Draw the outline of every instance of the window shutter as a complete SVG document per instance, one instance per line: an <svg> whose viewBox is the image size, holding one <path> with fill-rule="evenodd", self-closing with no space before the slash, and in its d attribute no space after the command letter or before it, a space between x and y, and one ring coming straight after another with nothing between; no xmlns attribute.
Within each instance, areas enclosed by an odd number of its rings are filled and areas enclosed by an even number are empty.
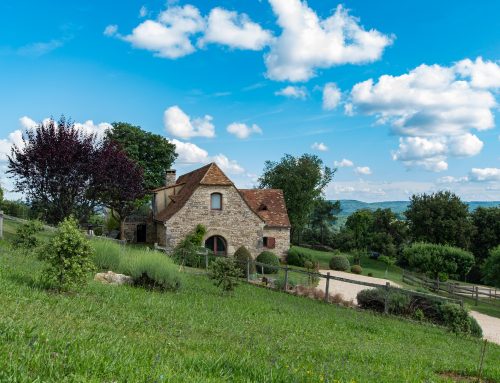
<svg viewBox="0 0 500 383"><path fill-rule="evenodd" d="M267 247L271 249L274 249L275 247L275 238L273 237L268 237L267 240Z"/></svg>

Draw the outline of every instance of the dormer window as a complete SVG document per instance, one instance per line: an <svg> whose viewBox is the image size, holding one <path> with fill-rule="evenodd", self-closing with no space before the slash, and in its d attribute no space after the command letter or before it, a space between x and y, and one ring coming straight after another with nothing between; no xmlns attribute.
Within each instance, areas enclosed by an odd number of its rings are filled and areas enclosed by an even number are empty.
<svg viewBox="0 0 500 383"><path fill-rule="evenodd" d="M222 210L222 194L220 193L212 193L211 196L211 210Z"/></svg>

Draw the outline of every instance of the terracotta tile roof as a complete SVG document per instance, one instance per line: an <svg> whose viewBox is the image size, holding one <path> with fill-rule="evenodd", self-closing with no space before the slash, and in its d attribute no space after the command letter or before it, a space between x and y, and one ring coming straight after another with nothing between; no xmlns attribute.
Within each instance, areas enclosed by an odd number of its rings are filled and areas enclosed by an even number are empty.
<svg viewBox="0 0 500 383"><path fill-rule="evenodd" d="M239 189L240 193L254 212L256 212L265 222L267 226L278 227L290 227L290 223L286 207L283 191L278 189Z"/></svg>

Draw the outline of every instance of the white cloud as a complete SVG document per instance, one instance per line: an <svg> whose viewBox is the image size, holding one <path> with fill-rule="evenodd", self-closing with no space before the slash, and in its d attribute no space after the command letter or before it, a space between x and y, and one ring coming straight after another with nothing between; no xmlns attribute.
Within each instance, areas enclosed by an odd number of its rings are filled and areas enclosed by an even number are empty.
<svg viewBox="0 0 500 383"><path fill-rule="evenodd" d="M340 168L347 167L353 167L354 165L353 161L343 158L345 159L340 160L342 161L335 161L334 164L335 166Z"/></svg>
<svg viewBox="0 0 500 383"><path fill-rule="evenodd" d="M275 91L275 95L278 95L286 97L298 99L302 99L303 100L307 98L307 90L305 87L301 86L286 86L286 87L276 92Z"/></svg>
<svg viewBox="0 0 500 383"><path fill-rule="evenodd" d="M476 181L480 182L487 181L500 181L500 168L473 168L470 172L469 176L472 181Z"/></svg>
<svg viewBox="0 0 500 383"><path fill-rule="evenodd" d="M371 175L372 173L371 169L367 166L363 166L365 167L356 167L354 170L355 173L359 175Z"/></svg>
<svg viewBox="0 0 500 383"><path fill-rule="evenodd" d="M464 59L456 64L456 68L459 74L470 78L470 83L473 87L486 89L489 88L500 88L500 65L491 61L483 61L482 57L478 57L475 61L468 59Z"/></svg>
<svg viewBox="0 0 500 383"><path fill-rule="evenodd" d="M249 125L242 123L241 123L234 122L227 126L227 131L232 134L236 136L237 138L242 139L248 138L251 134L262 134L262 130L259 126L255 124Z"/></svg>
<svg viewBox="0 0 500 383"><path fill-rule="evenodd" d="M103 32L104 35L109 37L114 36L118 33L118 26L116 25L107 25Z"/></svg>
<svg viewBox="0 0 500 383"><path fill-rule="evenodd" d="M316 142L312 144L311 148L315 150L322 151L327 151L328 149L328 147L322 142L318 143Z"/></svg>
<svg viewBox="0 0 500 383"><path fill-rule="evenodd" d="M335 109L338 105L341 99L341 92L335 83L326 83L323 89L323 109L327 110L331 110Z"/></svg>
<svg viewBox="0 0 500 383"><path fill-rule="evenodd" d="M19 119L20 124L23 129L30 129L36 127L38 124L32 119L26 116L24 116Z"/></svg>
<svg viewBox="0 0 500 383"><path fill-rule="evenodd" d="M213 161L226 173L231 174L241 174L245 172L244 168L241 167L235 160L231 160L226 156L223 154L219 154L213 157Z"/></svg>
<svg viewBox="0 0 500 383"><path fill-rule="evenodd" d="M190 142L183 142L176 139L169 140L176 146L176 153L179 155L175 162L182 164L192 164L203 163L208 162L209 158L207 151Z"/></svg>
<svg viewBox="0 0 500 383"><path fill-rule="evenodd" d="M389 124L394 132L401 136L398 150L393 153L393 159L401 161L408 167L420 167L432 171L442 171L447 169L447 156L468 157L476 155L482 150L483 143L471 130L483 131L494 127L493 109L497 106L494 94L485 89L485 80L474 78L472 65L492 64L476 60L476 64L464 60L447 68L436 64L431 66L423 64L407 73L399 76L383 75L375 83L372 79L356 84L351 91L351 112L357 112L376 116L378 124ZM470 82L463 78L466 72L467 67L471 78Z"/></svg>
<svg viewBox="0 0 500 383"><path fill-rule="evenodd" d="M49 41L45 42L39 42L33 43L20 47L17 51L18 54L25 56L38 57L49 53L63 46L65 42L68 38L63 39L53 39Z"/></svg>
<svg viewBox="0 0 500 383"><path fill-rule="evenodd" d="M175 6L168 8L159 15L158 20L146 20L133 29L132 34L120 37L124 40L129 42L136 48L145 49L155 52L155 56L173 59L187 55L194 52L195 48L191 42L190 37L204 30L205 28L205 22L198 9L191 5L186 5L182 7Z"/></svg>
<svg viewBox="0 0 500 383"><path fill-rule="evenodd" d="M460 177L449 176L446 176L439 178L437 181L438 184L454 184L468 182L469 180L470 179L466 176Z"/></svg>
<svg viewBox="0 0 500 383"><path fill-rule="evenodd" d="M6 139L0 139L0 162L7 161L7 156L11 154L11 149L13 145L15 145L20 148L24 147L23 146L22 131L20 130L16 130L11 132Z"/></svg>
<svg viewBox="0 0 500 383"><path fill-rule="evenodd" d="M182 111L179 106L175 105L165 110L164 115L164 125L167 132L179 138L187 139L198 136L203 137L215 137L215 128L212 122L213 118L208 114L201 118L190 119L192 118Z"/></svg>
<svg viewBox="0 0 500 383"><path fill-rule="evenodd" d="M145 5L141 6L141 7L139 11L139 17L142 18L146 16L147 16L148 12L148 10L146 6Z"/></svg>
<svg viewBox="0 0 500 383"><path fill-rule="evenodd" d="M270 0L271 6L278 19L277 23L282 29L282 33L271 45L271 50L265 57L268 77L275 80L305 81L314 76L317 68L328 68L335 65L371 62L380 59L384 48L391 44L391 38L373 29L367 31L359 24L359 20L349 15L347 10L339 5L333 15L323 20L304 2L297 0Z"/></svg>
<svg viewBox="0 0 500 383"><path fill-rule="evenodd" d="M240 14L217 7L212 9L208 17L207 28L203 37L198 42L202 46L207 43L216 43L228 46L232 48L252 50L261 50L271 41L272 37L271 32L263 29L259 24L252 22L246 14Z"/></svg>
<svg viewBox="0 0 500 383"><path fill-rule="evenodd" d="M94 124L93 120L88 120L83 123L76 123L74 124L75 128L83 130L85 133L90 134L95 134L98 139L102 139L107 130L112 130L112 125L108 123L104 122L98 124Z"/></svg>

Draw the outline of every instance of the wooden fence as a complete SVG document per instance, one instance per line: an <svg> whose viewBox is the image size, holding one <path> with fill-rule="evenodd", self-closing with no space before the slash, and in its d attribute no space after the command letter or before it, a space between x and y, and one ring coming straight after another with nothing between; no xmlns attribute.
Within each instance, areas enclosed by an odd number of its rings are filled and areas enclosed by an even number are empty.
<svg viewBox="0 0 500 383"><path fill-rule="evenodd" d="M271 265L258 262L253 260L242 261L234 259L235 261L246 269L245 277L247 282L251 282L252 278L250 271L255 265L257 273L264 277L269 278L271 276L264 274L264 269L272 269L284 272L284 281L282 289L285 291L289 290L289 281L292 273L300 274L308 278L305 280L310 280L322 278L326 279L324 298L325 302L329 302L331 284L336 281L358 285L370 288L377 288L384 289L384 312L389 313L389 298L390 292L394 292L406 295L412 297L420 297L438 301L455 303L463 307L463 300L451 298L404 289L391 285L389 281L384 285L335 276L328 272L325 274L315 271L309 271L285 265ZM202 251L198 254L204 257L204 269L208 272L210 258L217 257L225 257L221 255L210 254L206 251Z"/></svg>
<svg viewBox="0 0 500 383"><path fill-rule="evenodd" d="M495 288L488 288L490 287L463 284L456 282L442 282L437 279L435 280L420 274L404 271L403 276L403 281L410 284L420 286L438 293L444 293L457 298L462 299L465 297L473 299L476 305L479 303L480 299L486 299L490 302L500 304L500 291Z"/></svg>

